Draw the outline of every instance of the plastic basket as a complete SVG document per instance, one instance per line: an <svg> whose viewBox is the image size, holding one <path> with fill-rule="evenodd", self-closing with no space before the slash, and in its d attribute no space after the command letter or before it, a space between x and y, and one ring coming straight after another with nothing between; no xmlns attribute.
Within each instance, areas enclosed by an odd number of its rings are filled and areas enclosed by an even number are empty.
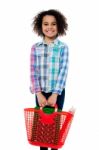
<svg viewBox="0 0 99 150"><path fill-rule="evenodd" d="M51 114L47 114L42 111L44 110L38 110L34 108L25 108L24 110L25 122L27 134L27 138L29 143L36 146L46 147L55 148L55 149L60 148L63 146L69 130L70 128L71 123L74 115L72 113L68 112L55 112Z"/></svg>

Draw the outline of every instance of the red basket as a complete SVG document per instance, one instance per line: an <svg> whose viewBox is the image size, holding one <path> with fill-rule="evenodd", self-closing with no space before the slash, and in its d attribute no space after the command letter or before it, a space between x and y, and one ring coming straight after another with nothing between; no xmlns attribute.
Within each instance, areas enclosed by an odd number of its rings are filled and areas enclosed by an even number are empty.
<svg viewBox="0 0 99 150"><path fill-rule="evenodd" d="M69 130L72 120L74 115L72 113L68 112L55 112L51 114L47 114L42 111L44 110L38 110L34 108L25 108L24 111L25 118L25 122L27 134L27 138L30 144L37 146L45 147L56 148L54 149L61 148L63 146Z"/></svg>

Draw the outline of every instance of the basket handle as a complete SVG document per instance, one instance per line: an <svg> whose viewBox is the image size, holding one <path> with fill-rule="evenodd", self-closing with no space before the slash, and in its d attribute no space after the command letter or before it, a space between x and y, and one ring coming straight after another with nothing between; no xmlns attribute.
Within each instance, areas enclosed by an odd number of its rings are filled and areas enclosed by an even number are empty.
<svg viewBox="0 0 99 150"><path fill-rule="evenodd" d="M58 111L58 107L56 103L53 107L54 107L56 113ZM41 110L45 107L50 105L47 105L43 107L41 106L40 105L40 110Z"/></svg>

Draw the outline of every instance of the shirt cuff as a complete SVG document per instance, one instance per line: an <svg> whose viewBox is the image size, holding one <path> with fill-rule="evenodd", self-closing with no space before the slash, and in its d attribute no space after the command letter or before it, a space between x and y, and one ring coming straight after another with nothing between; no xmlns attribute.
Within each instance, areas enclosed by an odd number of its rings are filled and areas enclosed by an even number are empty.
<svg viewBox="0 0 99 150"><path fill-rule="evenodd" d="M32 94L39 92L41 92L41 89L39 88L35 88L35 89L31 87L30 86L30 90Z"/></svg>
<svg viewBox="0 0 99 150"><path fill-rule="evenodd" d="M55 90L51 93L57 93L55 94L61 95L62 91L60 90Z"/></svg>

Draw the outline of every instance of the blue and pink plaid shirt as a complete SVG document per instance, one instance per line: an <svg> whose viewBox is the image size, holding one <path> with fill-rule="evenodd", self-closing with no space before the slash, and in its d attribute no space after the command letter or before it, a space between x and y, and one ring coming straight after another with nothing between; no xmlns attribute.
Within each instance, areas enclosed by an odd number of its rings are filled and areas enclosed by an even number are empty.
<svg viewBox="0 0 99 150"><path fill-rule="evenodd" d="M31 75L30 73L31 79L31 84L30 88L32 93L36 93L40 91L44 91L46 93L53 92L51 93L56 93L60 95L61 95L62 90L65 88L66 80L68 69L68 46L59 40L57 39L55 39L54 42L53 42L50 44L49 45L44 42L44 40L33 45L31 49L31 65L30 63L31 71Z"/></svg>

